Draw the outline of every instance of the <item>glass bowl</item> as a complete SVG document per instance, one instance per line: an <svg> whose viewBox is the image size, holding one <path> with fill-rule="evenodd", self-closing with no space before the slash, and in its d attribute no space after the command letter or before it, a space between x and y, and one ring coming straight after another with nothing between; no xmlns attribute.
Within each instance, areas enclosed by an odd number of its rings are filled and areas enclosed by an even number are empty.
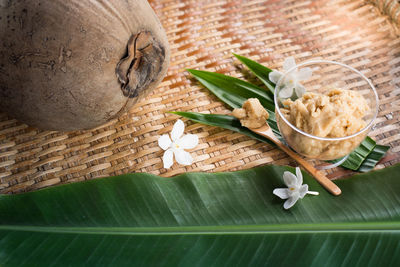
<svg viewBox="0 0 400 267"><path fill-rule="evenodd" d="M313 60L296 65L289 69L281 76L276 85L274 97L276 120L280 131L284 139L289 146L298 153L308 158L323 160L332 160L342 158L350 153L357 148L367 135L371 128L377 115L378 111L379 102L377 93L372 83L359 71L347 65L338 62L322 60ZM333 89L345 89L357 92L364 97L370 110L361 118L365 121L363 128L352 134L347 136L333 137L323 137L310 134L296 127L290 120L286 107L283 102L288 98L288 87L291 86L305 90L306 93L311 92L315 93L326 94ZM297 93L302 94L297 90L292 89L293 93L290 98L293 102L298 98ZM342 115L328 117L331 119L346 118ZM306 72L312 70L312 75L301 75Z"/></svg>

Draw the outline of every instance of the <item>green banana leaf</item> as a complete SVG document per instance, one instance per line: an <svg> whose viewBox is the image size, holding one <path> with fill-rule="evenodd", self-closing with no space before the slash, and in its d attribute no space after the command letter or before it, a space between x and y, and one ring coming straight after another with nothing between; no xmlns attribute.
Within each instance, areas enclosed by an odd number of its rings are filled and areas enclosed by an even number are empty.
<svg viewBox="0 0 400 267"><path fill-rule="evenodd" d="M283 201L271 193L273 189L284 186L282 179L283 172L288 170L294 172L293 168L271 165L242 171L227 173L188 173L172 178L163 178L144 173L131 174L70 184L18 195L0 195L0 266L364 266L400 266L400 165L338 181L338 185L342 190L342 195L337 198L324 190L308 175L304 173L304 182L308 184L310 190L319 191L319 196L308 195L288 211L283 209Z"/></svg>
<svg viewBox="0 0 400 267"><path fill-rule="evenodd" d="M258 98L263 106L267 109L270 115L268 122L274 133L281 141L283 140L278 128L275 118L274 107L274 103L271 94L270 87L274 85L269 80L268 75L271 70L265 67L260 64L245 57L234 54L237 58L251 70L270 90L268 91L236 78L213 72L188 69L191 74L222 101L232 108L237 108L242 106L243 102L249 98ZM371 170L385 154L389 147L381 146L375 149L376 143L373 139L367 137L360 145L357 149L350 153L348 158L339 166L356 171L365 172ZM224 127L221 120L218 126L228 129L228 126ZM332 162L337 162L342 159L339 159ZM196 121L202 123L200 119ZM374 152L371 156L368 155ZM197 115L200 117L203 115Z"/></svg>

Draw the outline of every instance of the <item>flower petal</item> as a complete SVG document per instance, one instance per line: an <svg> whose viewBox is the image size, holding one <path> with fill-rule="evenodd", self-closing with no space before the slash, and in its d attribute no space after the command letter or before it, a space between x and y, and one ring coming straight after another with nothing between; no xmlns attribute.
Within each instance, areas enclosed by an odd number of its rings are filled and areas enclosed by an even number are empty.
<svg viewBox="0 0 400 267"><path fill-rule="evenodd" d="M296 66L296 63L294 57L290 57L286 58L283 65L283 69L286 71L287 71L292 68Z"/></svg>
<svg viewBox="0 0 400 267"><path fill-rule="evenodd" d="M192 134L189 134L185 135L178 140L177 139L176 143L180 148L185 149L191 149L197 146L199 140L197 135Z"/></svg>
<svg viewBox="0 0 400 267"><path fill-rule="evenodd" d="M174 151L176 160L179 164L184 165L191 165L193 161L193 159L190 154L182 149L178 149Z"/></svg>
<svg viewBox="0 0 400 267"><path fill-rule="evenodd" d="M287 199L289 198L289 194L288 194L289 189L285 188L277 188L273 190L273 194L274 194L280 198L283 199Z"/></svg>
<svg viewBox="0 0 400 267"><path fill-rule="evenodd" d="M319 195L319 192L313 191L307 191L307 194L315 195L315 196Z"/></svg>
<svg viewBox="0 0 400 267"><path fill-rule="evenodd" d="M290 188L291 187L297 188L297 177L292 173L288 171L285 171L283 175L283 179L286 186Z"/></svg>
<svg viewBox="0 0 400 267"><path fill-rule="evenodd" d="M171 137L173 141L177 141L183 134L185 126L182 120L178 119L175 123L171 132Z"/></svg>
<svg viewBox="0 0 400 267"><path fill-rule="evenodd" d="M282 98L290 98L292 96L293 92L293 87L291 86L285 86L284 88L280 89L279 93L279 97Z"/></svg>
<svg viewBox="0 0 400 267"><path fill-rule="evenodd" d="M276 84L279 80L281 78L282 74L281 72L277 71L273 70L275 71L273 71L269 73L269 77L270 81Z"/></svg>
<svg viewBox="0 0 400 267"><path fill-rule="evenodd" d="M305 94L306 90L304 86L299 83L297 83L295 87L295 91L298 98L302 97Z"/></svg>
<svg viewBox="0 0 400 267"><path fill-rule="evenodd" d="M293 72L288 74L287 74L284 80L285 87L286 86L290 86L294 87L298 82L297 72Z"/></svg>
<svg viewBox="0 0 400 267"><path fill-rule="evenodd" d="M163 150L167 150L170 146L172 142L171 141L170 137L166 134L165 134L161 136L160 136L158 140L158 144Z"/></svg>
<svg viewBox="0 0 400 267"><path fill-rule="evenodd" d="M308 186L309 185L305 184L301 186L299 190L299 196L301 199L307 194L308 190Z"/></svg>
<svg viewBox="0 0 400 267"><path fill-rule="evenodd" d="M308 67L303 68L299 69L298 74L297 72L297 76L298 80L305 80L309 79L312 75L312 69Z"/></svg>
<svg viewBox="0 0 400 267"><path fill-rule="evenodd" d="M168 169L169 168L173 165L173 151L170 149L169 149L165 151L163 157L163 162L164 168Z"/></svg>
<svg viewBox="0 0 400 267"><path fill-rule="evenodd" d="M296 170L297 184L299 188L303 183L303 178L301 170L299 167L296 167Z"/></svg>
<svg viewBox="0 0 400 267"><path fill-rule="evenodd" d="M300 198L297 196L295 197L291 197L287 200L285 201L284 205L284 209L288 209L292 207L297 201Z"/></svg>

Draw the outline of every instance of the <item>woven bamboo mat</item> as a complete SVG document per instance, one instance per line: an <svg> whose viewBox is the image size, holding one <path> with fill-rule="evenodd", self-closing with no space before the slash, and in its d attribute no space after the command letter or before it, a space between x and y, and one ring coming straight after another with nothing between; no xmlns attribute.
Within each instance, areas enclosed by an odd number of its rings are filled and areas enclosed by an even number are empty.
<svg viewBox="0 0 400 267"><path fill-rule="evenodd" d="M184 167L176 164L168 171L162 168L162 151L156 143L160 135L169 132L178 116L164 113L172 110L220 113L227 113L228 109L191 78L184 69L191 68L215 71L242 78L254 79L232 56L232 52L247 56L261 63L274 68L280 68L285 57L294 56L298 63L314 57L340 61L359 69L367 75L377 87L381 102L377 125L370 135L381 143L391 146L389 154L376 168L381 168L400 161L400 129L399 125L400 89L400 41L395 23L399 21L399 10L397 1L325 0L313 1L245 0L241 1L153 0L151 4L159 17L167 33L171 48L171 62L167 76L156 90L127 114L96 129L85 131L63 133L37 130L20 123L5 114L0 114L0 193L28 191L58 184L132 172L147 172L164 176L171 176L190 171L207 171L212 172L237 170L271 163L295 165L284 153L270 145L264 144L232 132L185 121L186 131L197 134L200 138L200 144L192 151L195 161L192 166ZM332 179L345 176L351 173L340 168L327 172Z"/></svg>

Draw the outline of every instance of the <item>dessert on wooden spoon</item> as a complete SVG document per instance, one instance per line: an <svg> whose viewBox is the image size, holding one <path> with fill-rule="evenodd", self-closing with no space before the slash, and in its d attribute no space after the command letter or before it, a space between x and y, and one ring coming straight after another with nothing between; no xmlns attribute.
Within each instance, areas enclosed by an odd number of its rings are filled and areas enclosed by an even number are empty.
<svg viewBox="0 0 400 267"><path fill-rule="evenodd" d="M281 142L274 134L266 121L269 115L257 98L250 98L244 102L242 108L238 108L233 110L232 115L239 119L242 125L243 126L248 128L252 131L258 134L267 138L273 142L281 149L285 152L302 166L327 190L334 195L340 195L341 191L339 187L330 180L322 173L315 168L308 162Z"/></svg>

